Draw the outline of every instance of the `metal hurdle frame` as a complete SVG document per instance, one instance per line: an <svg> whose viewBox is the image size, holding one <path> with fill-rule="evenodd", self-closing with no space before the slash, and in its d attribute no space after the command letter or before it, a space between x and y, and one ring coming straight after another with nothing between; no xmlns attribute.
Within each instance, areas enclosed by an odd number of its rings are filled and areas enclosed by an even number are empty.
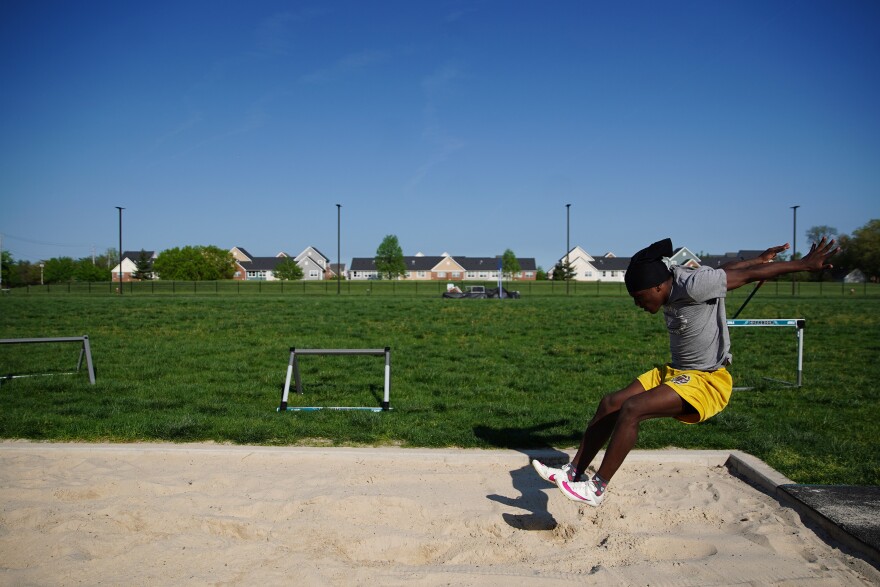
<svg viewBox="0 0 880 587"><path fill-rule="evenodd" d="M83 336L71 337L26 338L0 339L0 344L23 344L46 343L57 343L80 342L82 346L76 368L76 372L80 371L84 356L86 359L89 378L91 384L95 385L95 371L90 348L90 344L88 334ZM21 375L11 375L0 376L0 379L12 379L26 377L55 375L51 373L45 373L43 374ZM60 374L68 375L76 373L57 373Z"/></svg>
<svg viewBox="0 0 880 587"><path fill-rule="evenodd" d="M799 318L795 319L727 319L727 327L795 327L798 342L797 361L797 379L795 383L768 378L767 379L790 386L801 387L803 380L803 345L804 339L805 319ZM747 388L736 388L739 389L749 389Z"/></svg>
<svg viewBox="0 0 880 587"><path fill-rule="evenodd" d="M355 410L379 412L391 410L390 403L391 371L391 347L380 349L299 349L291 347L284 388L282 394L280 405L277 411L307 411L330 410ZM293 376L297 393L303 396L303 389L297 359L297 355L362 355L385 356L384 381L384 396L380 407L359 406L353 407L288 407L288 402L291 380Z"/></svg>

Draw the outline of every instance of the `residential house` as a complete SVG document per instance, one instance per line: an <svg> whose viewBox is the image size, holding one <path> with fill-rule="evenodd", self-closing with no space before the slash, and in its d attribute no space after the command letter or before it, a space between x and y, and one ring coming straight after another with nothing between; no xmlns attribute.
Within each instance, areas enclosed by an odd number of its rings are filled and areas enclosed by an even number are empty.
<svg viewBox="0 0 880 587"><path fill-rule="evenodd" d="M407 270L404 278L411 280L442 281L480 281L497 280L500 266L500 257L477 257L455 256L445 253L439 256L427 256L420 253L413 256L403 256ZM354 257L351 262L349 278L355 280L381 279L373 258ZM535 258L517 258L521 271L511 277L519 281L535 280L537 271Z"/></svg>
<svg viewBox="0 0 880 587"><path fill-rule="evenodd" d="M243 247L233 247L230 251L235 261L235 271L233 276L233 280L262 280L271 281L275 280L274 272L277 266L282 262L290 258L287 253L280 252L273 257L258 257L251 254Z"/></svg>
<svg viewBox="0 0 880 587"><path fill-rule="evenodd" d="M143 254L149 261L150 270L152 268L152 264L158 255L153 251L125 251L122 256L121 264L122 270L122 282L137 281L133 276L137 271L137 265ZM111 269L111 279L114 281L119 281L120 263ZM150 279L155 279L157 276L151 271L149 272Z"/></svg>
<svg viewBox="0 0 880 587"><path fill-rule="evenodd" d="M295 260L299 266L303 269L303 279L308 281L317 280L334 279L336 272L332 268L329 258L314 247L309 246L296 256Z"/></svg>
<svg viewBox="0 0 880 587"><path fill-rule="evenodd" d="M333 279L336 275L335 264L330 264L330 259L314 247L309 246L294 258L282 251L272 257L260 257L252 255L242 247L234 247L230 250L235 260L236 268L233 280L261 280L272 281L276 280L275 271L279 264L292 258L303 270L303 281Z"/></svg>
<svg viewBox="0 0 880 587"><path fill-rule="evenodd" d="M568 261L573 273L573 281L623 282L631 257L618 257L609 251L601 257L593 257L586 250L579 246L575 246L567 255ZM673 264L692 267L698 267L700 259L686 247L677 248L671 258ZM567 260L563 256L558 262L563 263Z"/></svg>
<svg viewBox="0 0 880 587"><path fill-rule="evenodd" d="M592 257L586 250L579 246L575 246L567 255L568 262L572 269L573 274L572 281L581 281L623 282L624 275L630 259L629 257L616 257L611 251L600 257ZM558 263L566 263L566 256L559 259Z"/></svg>
<svg viewBox="0 0 880 587"><path fill-rule="evenodd" d="M680 247L674 251L674 253L670 259L673 264L695 268L701 265L700 258L686 247Z"/></svg>

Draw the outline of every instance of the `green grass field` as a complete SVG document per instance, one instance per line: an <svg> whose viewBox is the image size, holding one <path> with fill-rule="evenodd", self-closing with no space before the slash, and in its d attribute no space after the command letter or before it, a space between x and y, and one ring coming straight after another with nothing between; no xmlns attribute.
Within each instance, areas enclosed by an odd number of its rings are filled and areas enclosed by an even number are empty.
<svg viewBox="0 0 880 587"><path fill-rule="evenodd" d="M212 441L255 444L448 446L522 448L575 446L601 395L630 383L637 374L669 359L663 318L642 313L615 284L592 291L582 286L577 295L527 295L518 300L443 300L430 286L375 295L336 294L310 295L289 287L285 292L222 289L166 292L132 291L125 295L79 295L59 289L0 296L0 338L89 335L97 370L97 385L91 386L85 373L4 380L0 386L0 437L63 441ZM794 329L732 329L735 385L754 385L752 390L735 392L728 409L705 424L690 427L674 421L653 421L643 424L638 448L738 449L752 453L799 483L880 484L880 444L877 439L880 326L880 299L870 288L850 294L832 286L791 297L790 284L766 285L752 301L742 318L806 318L804 388L790 388L763 378L795 380L796 342ZM392 412L277 412L291 346L319 348L392 347ZM305 357L300 360L305 396L291 395L290 405L380 405L384 363L380 357ZM0 375L71 371L79 357L77 345L0 345ZM731 315L752 288L742 288L727 303Z"/></svg>

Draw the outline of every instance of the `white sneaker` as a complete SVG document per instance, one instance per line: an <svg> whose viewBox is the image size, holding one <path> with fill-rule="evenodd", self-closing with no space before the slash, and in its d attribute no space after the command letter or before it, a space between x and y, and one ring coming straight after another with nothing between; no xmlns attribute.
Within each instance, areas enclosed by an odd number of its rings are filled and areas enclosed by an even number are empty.
<svg viewBox="0 0 880 587"><path fill-rule="evenodd" d="M581 482L568 481L562 477L557 477L555 482L557 486L566 498L573 501L585 503L591 506L596 507L600 505L605 497L607 490L600 492L592 479Z"/></svg>
<svg viewBox="0 0 880 587"><path fill-rule="evenodd" d="M541 463L537 460L532 460L532 465L541 478L551 483L555 483L558 478L573 480L574 470L572 463L568 463L559 468L555 468L549 467Z"/></svg>

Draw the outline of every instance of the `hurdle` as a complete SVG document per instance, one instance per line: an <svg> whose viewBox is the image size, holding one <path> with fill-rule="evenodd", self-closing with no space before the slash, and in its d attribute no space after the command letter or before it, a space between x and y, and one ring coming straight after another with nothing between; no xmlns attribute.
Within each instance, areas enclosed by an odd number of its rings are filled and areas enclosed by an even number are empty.
<svg viewBox="0 0 880 587"><path fill-rule="evenodd" d="M74 337L23 338L0 339L0 344L25 344L48 343L80 343L82 345L75 373L59 373L57 374L71 375L80 371L84 357L86 359L89 378L91 384L95 385L95 371L90 348L90 344L88 335ZM54 375L51 373L46 373L42 374L20 375L7 375L0 377L0 379L12 379L26 377L49 375Z"/></svg>
<svg viewBox="0 0 880 587"><path fill-rule="evenodd" d="M727 327L792 327L796 328L797 343L797 358L796 383L789 382L770 378L764 378L766 379L794 387L801 387L803 376L803 349L804 339L805 319L797 318L792 319L727 319ZM737 389L749 389L747 388L734 388Z"/></svg>
<svg viewBox="0 0 880 587"><path fill-rule="evenodd" d="M391 410L390 403L391 371L391 350L389 346L382 349L299 349L291 347L284 388L282 394L280 405L277 411L308 411L331 410L353 410L379 412ZM349 407L289 407L288 403L291 380L293 376L296 391L299 395L303 395L303 391L298 362L298 355L359 355L384 356L385 360L384 375L384 395L380 407L359 406Z"/></svg>

